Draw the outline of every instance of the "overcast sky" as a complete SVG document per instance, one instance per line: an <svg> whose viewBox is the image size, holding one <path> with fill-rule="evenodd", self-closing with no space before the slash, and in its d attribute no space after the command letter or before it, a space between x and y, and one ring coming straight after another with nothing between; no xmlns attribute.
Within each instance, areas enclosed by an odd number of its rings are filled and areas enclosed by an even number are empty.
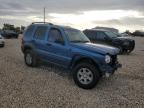
<svg viewBox="0 0 144 108"><path fill-rule="evenodd" d="M29 24L34 21L43 21L43 8L46 7L46 20L53 23L62 25L66 25L74 27L79 29L92 28L96 26L100 26L113 27L120 29L120 31L124 31L127 29L132 31L136 29L143 29L144 31L144 0L0 0L0 27L1 27L3 23L7 23L14 24L18 26L23 25L27 26Z"/></svg>

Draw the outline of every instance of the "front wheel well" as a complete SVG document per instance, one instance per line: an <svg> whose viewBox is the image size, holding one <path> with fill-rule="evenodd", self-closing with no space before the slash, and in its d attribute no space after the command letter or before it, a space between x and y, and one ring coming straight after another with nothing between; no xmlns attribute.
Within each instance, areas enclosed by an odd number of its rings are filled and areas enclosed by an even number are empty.
<svg viewBox="0 0 144 108"><path fill-rule="evenodd" d="M27 50L32 50L32 48L28 46L27 46L25 47L24 48L24 52Z"/></svg>
<svg viewBox="0 0 144 108"><path fill-rule="evenodd" d="M89 63L93 65L99 70L100 70L98 65L93 59L89 58L82 58L78 59L73 65L72 68L73 68L77 65L81 63L85 63L83 62L88 63Z"/></svg>

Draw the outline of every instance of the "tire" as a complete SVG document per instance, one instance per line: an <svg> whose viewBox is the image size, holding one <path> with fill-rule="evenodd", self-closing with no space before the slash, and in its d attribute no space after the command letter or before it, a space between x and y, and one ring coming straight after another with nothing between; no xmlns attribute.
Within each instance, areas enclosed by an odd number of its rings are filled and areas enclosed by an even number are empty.
<svg viewBox="0 0 144 108"><path fill-rule="evenodd" d="M6 45L2 44L0 47L4 47Z"/></svg>
<svg viewBox="0 0 144 108"><path fill-rule="evenodd" d="M37 64L37 59L35 55L32 50L26 50L24 54L24 58L25 62L26 65L31 67L35 67L39 64Z"/></svg>
<svg viewBox="0 0 144 108"><path fill-rule="evenodd" d="M126 54L130 54L132 51L133 50L126 50Z"/></svg>
<svg viewBox="0 0 144 108"><path fill-rule="evenodd" d="M15 39L18 39L18 36L15 36Z"/></svg>
<svg viewBox="0 0 144 108"><path fill-rule="evenodd" d="M100 73L96 68L95 66L89 63L82 63L78 64L78 65L74 67L73 72L73 77L75 84L79 86L80 88L87 89L91 89L95 87L98 82L100 78ZM87 73L86 77L85 75L84 77L84 73Z"/></svg>

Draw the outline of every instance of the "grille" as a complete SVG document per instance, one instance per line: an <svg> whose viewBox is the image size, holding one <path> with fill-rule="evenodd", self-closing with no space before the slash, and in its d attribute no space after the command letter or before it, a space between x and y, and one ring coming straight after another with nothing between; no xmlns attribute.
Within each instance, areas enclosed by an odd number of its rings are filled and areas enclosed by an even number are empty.
<svg viewBox="0 0 144 108"><path fill-rule="evenodd" d="M134 47L135 45L135 41L133 41L135 40L131 41L132 46Z"/></svg>
<svg viewBox="0 0 144 108"><path fill-rule="evenodd" d="M110 64L113 65L117 63L117 55L112 55L111 58L112 59Z"/></svg>

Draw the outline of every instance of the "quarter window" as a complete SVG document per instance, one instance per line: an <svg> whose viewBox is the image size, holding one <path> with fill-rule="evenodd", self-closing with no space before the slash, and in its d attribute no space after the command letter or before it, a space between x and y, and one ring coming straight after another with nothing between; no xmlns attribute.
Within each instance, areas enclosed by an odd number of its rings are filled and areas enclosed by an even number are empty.
<svg viewBox="0 0 144 108"><path fill-rule="evenodd" d="M33 27L32 25L28 27L25 33L25 36L28 37L32 37L34 30L34 25Z"/></svg>

